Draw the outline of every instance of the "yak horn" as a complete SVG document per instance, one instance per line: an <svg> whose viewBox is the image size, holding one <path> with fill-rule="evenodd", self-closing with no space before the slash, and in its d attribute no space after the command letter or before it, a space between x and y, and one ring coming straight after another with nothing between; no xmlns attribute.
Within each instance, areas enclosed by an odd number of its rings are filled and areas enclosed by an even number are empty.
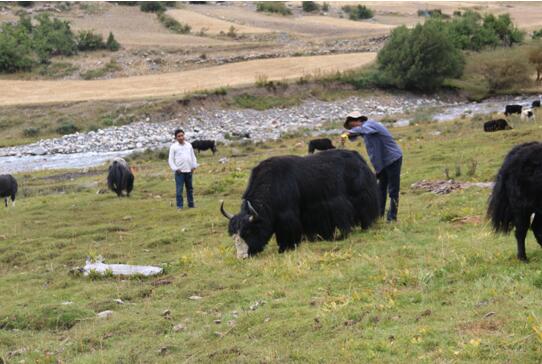
<svg viewBox="0 0 542 364"><path fill-rule="evenodd" d="M250 202L251 201L246 200L247 206L250 211L253 215L253 216L257 218L258 217L258 213L257 212L254 208Z"/></svg>
<svg viewBox="0 0 542 364"><path fill-rule="evenodd" d="M229 221L233 216L232 214L225 211L224 206L224 202L222 199L221 204L220 210L224 217L226 217Z"/></svg>

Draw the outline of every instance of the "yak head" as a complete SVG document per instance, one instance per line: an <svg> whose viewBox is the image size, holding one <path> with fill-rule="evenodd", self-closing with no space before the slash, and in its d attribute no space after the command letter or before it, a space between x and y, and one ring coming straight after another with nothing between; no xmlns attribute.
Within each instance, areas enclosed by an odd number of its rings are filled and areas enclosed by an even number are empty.
<svg viewBox="0 0 542 364"><path fill-rule="evenodd" d="M249 200L243 200L240 212L236 215L227 212L224 208L224 203L222 200L220 210L221 212L229 221L228 233L233 237L235 244L237 254L237 258L243 259L262 251L273 233L269 228L265 218L258 213Z"/></svg>

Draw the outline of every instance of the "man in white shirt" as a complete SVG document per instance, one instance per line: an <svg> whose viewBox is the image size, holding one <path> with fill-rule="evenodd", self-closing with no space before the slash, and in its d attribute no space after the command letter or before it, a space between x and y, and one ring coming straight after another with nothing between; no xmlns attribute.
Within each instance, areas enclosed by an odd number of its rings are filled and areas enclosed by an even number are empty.
<svg viewBox="0 0 542 364"><path fill-rule="evenodd" d="M170 149L168 162L170 167L175 173L176 191L176 202L178 210L183 208L183 199L182 194L183 190L183 186L186 186L187 193L188 207L193 209L194 205L193 195L192 176L193 172L198 166L196 158L191 144L185 141L185 136L184 131L180 129L176 129L174 133L176 142L171 145Z"/></svg>

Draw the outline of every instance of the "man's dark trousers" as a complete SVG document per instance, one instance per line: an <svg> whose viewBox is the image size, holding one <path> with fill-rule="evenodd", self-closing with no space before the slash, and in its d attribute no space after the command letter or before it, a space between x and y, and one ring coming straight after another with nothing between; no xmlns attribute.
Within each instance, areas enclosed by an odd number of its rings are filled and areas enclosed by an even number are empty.
<svg viewBox="0 0 542 364"><path fill-rule="evenodd" d="M388 210L387 219L389 221L393 221L397 220L397 216L399 200L400 180L402 161L402 157L397 160L380 171L377 176L380 192L380 215L384 217L386 204L387 195L389 192L390 200L390 209Z"/></svg>
<svg viewBox="0 0 542 364"><path fill-rule="evenodd" d="M176 200L177 208L183 208L183 195L182 197L183 190L183 186L186 186L187 193L188 207L194 207L193 193L192 176L192 172L185 173L179 172L175 172L176 192Z"/></svg>

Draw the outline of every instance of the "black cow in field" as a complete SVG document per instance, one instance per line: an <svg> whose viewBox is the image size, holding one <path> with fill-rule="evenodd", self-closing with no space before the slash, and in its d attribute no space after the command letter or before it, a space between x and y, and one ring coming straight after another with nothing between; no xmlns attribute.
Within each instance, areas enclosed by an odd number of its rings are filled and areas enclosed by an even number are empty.
<svg viewBox="0 0 542 364"><path fill-rule="evenodd" d="M5 203L5 207L8 207L8 198L11 198L12 206L15 206L15 202L16 194L18 190L18 185L16 179L12 175L6 174L8 175L0 175L0 197L4 198Z"/></svg>
<svg viewBox="0 0 542 364"><path fill-rule="evenodd" d="M134 176L131 170L126 161L122 158L115 158L109 168L109 171L107 179L109 189L116 193L119 198L124 195L128 197L133 189L134 181Z"/></svg>
<svg viewBox="0 0 542 364"><path fill-rule="evenodd" d="M521 114L522 110L522 106L520 105L506 105L504 114L507 116L513 114Z"/></svg>
<svg viewBox="0 0 542 364"><path fill-rule="evenodd" d="M531 107L533 108L537 108L541 106L541 101L539 100L535 100L534 102L533 100Z"/></svg>
<svg viewBox="0 0 542 364"><path fill-rule="evenodd" d="M506 120L502 119L499 119L495 120L491 120L484 123L484 131L487 132L493 132L503 130L509 130L513 129L509 125Z"/></svg>
<svg viewBox="0 0 542 364"><path fill-rule="evenodd" d="M323 150L335 149L335 146L333 146L332 141L328 138L323 138L321 139L315 139L310 141L309 144L308 149L308 153L311 154L316 150L325 151Z"/></svg>
<svg viewBox="0 0 542 364"><path fill-rule="evenodd" d="M244 258L262 251L274 233L281 252L295 248L303 238L310 240L331 240L344 237L357 225L365 229L371 226L379 216L378 188L375 176L365 161L357 152L344 150L332 150L304 157L294 156L273 157L263 161L252 170L247 189L244 193L240 212L234 216L225 211L223 201L220 209L223 215L229 219L229 234L234 237L238 258Z"/></svg>
<svg viewBox="0 0 542 364"><path fill-rule="evenodd" d="M495 231L507 234L514 228L517 242L517 255L520 260L526 261L525 240L529 227L533 230L537 243L542 246L542 143L532 142L515 146L507 155L496 177L496 183L489 201L488 213ZM534 213L535 217L531 224L531 217Z"/></svg>
<svg viewBox="0 0 542 364"><path fill-rule="evenodd" d="M192 144L193 149L198 151L198 155L200 151L205 151L210 149L212 151L213 155L217 152L216 143L214 140L196 140L190 143Z"/></svg>

